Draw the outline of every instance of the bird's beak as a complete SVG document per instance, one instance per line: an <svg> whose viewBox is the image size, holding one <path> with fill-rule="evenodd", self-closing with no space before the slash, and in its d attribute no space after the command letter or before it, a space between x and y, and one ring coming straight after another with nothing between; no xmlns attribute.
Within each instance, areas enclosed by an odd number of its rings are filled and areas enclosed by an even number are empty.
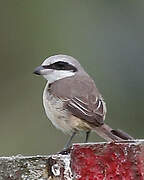
<svg viewBox="0 0 144 180"><path fill-rule="evenodd" d="M33 73L39 75L43 75L42 71L45 69L41 66L37 66L39 67L36 67Z"/></svg>

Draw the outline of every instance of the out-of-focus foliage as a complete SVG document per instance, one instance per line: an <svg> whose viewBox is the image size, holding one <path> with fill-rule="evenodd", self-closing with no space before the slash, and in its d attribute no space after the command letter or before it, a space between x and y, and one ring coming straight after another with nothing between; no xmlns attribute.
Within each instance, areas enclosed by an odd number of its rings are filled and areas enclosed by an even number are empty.
<svg viewBox="0 0 144 180"><path fill-rule="evenodd" d="M45 85L45 80L41 77L37 77L32 74L34 68L40 64L46 56L62 53L78 58L81 63L93 78L104 97L107 104L108 110L106 122L115 128L121 128L137 138L144 138L143 130L144 122L143 118L144 114L143 106L144 102L144 29L144 1L113 1L95 1L91 0L87 1L79 0L78 1L70 0L53 1L47 0L38 1L34 0L27 0L23 1L17 0L1 0L0 11L0 106L0 155L29 154L47 154L61 150L68 137L61 132L55 129L47 119L42 106L42 92ZM94 132L91 136L90 141L96 141L100 140ZM83 141L82 136L78 136L74 142Z"/></svg>

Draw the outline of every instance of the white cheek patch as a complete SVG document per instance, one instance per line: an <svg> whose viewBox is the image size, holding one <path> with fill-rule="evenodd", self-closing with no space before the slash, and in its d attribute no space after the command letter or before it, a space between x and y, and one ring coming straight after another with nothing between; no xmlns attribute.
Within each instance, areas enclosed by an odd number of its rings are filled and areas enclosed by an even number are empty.
<svg viewBox="0 0 144 180"><path fill-rule="evenodd" d="M46 75L43 75L46 80L48 80L49 83L51 83L57 80L58 80L68 77L75 75L75 73L70 71L62 70L54 70L52 71Z"/></svg>

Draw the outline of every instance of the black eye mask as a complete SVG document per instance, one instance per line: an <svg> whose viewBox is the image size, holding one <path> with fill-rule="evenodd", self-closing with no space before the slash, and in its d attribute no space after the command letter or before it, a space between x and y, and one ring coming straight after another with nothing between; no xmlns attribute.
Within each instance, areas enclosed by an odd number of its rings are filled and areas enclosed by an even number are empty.
<svg viewBox="0 0 144 180"><path fill-rule="evenodd" d="M56 62L52 64L48 65L44 65L43 68L48 69L62 70L68 70L74 72L78 71L77 70L77 68L70 64L66 62L60 61L58 62Z"/></svg>

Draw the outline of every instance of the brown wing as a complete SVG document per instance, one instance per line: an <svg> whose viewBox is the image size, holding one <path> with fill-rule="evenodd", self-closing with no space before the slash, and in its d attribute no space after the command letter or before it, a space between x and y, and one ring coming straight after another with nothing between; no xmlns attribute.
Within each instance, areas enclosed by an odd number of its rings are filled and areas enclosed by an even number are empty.
<svg viewBox="0 0 144 180"><path fill-rule="evenodd" d="M95 126L100 126L105 122L103 122L105 117L106 109L104 101L103 102L102 98L98 97L95 98L95 101L93 101L91 100L95 97L75 97L71 99L67 101L66 100L65 108L67 109L75 116L86 121L88 123Z"/></svg>
<svg viewBox="0 0 144 180"><path fill-rule="evenodd" d="M88 123L95 126L99 126L103 124L103 121L105 117L106 111L105 103L104 102L98 90L95 85L94 81L87 75L85 74L80 75L82 76L79 75L62 79L52 84L50 89L49 92L58 97L64 100L64 108L68 110L75 116L81 119L82 119Z"/></svg>

